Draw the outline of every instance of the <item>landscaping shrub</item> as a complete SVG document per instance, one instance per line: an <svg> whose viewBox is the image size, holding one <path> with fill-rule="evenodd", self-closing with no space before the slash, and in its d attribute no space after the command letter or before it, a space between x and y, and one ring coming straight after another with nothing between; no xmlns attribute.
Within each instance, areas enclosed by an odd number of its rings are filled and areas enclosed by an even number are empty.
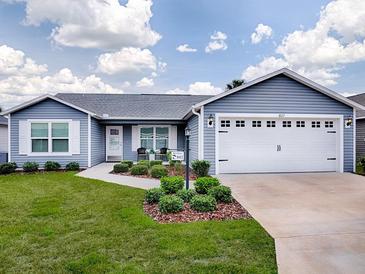
<svg viewBox="0 0 365 274"><path fill-rule="evenodd" d="M15 172L15 171L17 167L16 163L12 162L8 163L6 163L0 164L0 174L9 174Z"/></svg>
<svg viewBox="0 0 365 274"><path fill-rule="evenodd" d="M130 169L132 175L147 175L148 173L148 166L139 164L134 166Z"/></svg>
<svg viewBox="0 0 365 274"><path fill-rule="evenodd" d="M212 187L212 188L208 190L208 195L209 195L213 196L216 200L218 202L231 203L233 198L232 197L230 188L226 186L219 185L219 186Z"/></svg>
<svg viewBox="0 0 365 274"><path fill-rule="evenodd" d="M38 171L39 165L38 163L34 162L25 162L23 165L23 171L26 172L34 172Z"/></svg>
<svg viewBox="0 0 365 274"><path fill-rule="evenodd" d="M47 161L46 163L45 161L44 168L47 171L53 171L57 170L61 168L61 166L58 162L52 161Z"/></svg>
<svg viewBox="0 0 365 274"><path fill-rule="evenodd" d="M185 202L190 202L192 198L196 195L197 195L196 191L192 189L182 189L180 190L175 194L179 197Z"/></svg>
<svg viewBox="0 0 365 274"><path fill-rule="evenodd" d="M122 163L118 164L115 164L113 167L113 172L117 173L121 173L128 172L129 168L128 164Z"/></svg>
<svg viewBox="0 0 365 274"><path fill-rule="evenodd" d="M66 166L66 170L71 171L77 171L81 168L80 167L78 162L69 162Z"/></svg>
<svg viewBox="0 0 365 274"><path fill-rule="evenodd" d="M138 165L143 165L149 167L150 167L150 161L148 160L140 160L139 162L138 160Z"/></svg>
<svg viewBox="0 0 365 274"><path fill-rule="evenodd" d="M172 168L173 167L178 163L182 164L181 163L181 161L179 160L169 160L169 164Z"/></svg>
<svg viewBox="0 0 365 274"><path fill-rule="evenodd" d="M133 161L131 160L124 160L120 162L122 163L120 164L127 164L130 169L133 165Z"/></svg>
<svg viewBox="0 0 365 274"><path fill-rule="evenodd" d="M197 178L194 184L196 192L200 194L207 194L209 189L216 186L220 185L219 181L217 178L211 177L199 177L201 178Z"/></svg>
<svg viewBox="0 0 365 274"><path fill-rule="evenodd" d="M214 211L216 208L216 202L215 198L209 195L195 195L191 200L190 205L193 210L201 212L205 212Z"/></svg>
<svg viewBox="0 0 365 274"><path fill-rule="evenodd" d="M173 194L182 189L183 189L184 185L184 178L180 176L174 176L170 177L162 177L160 180L160 184L163 191L168 194Z"/></svg>
<svg viewBox="0 0 365 274"><path fill-rule="evenodd" d="M161 197L165 195L161 188L154 188L147 190L145 194L145 201L150 204L157 203L159 202Z"/></svg>
<svg viewBox="0 0 365 274"><path fill-rule="evenodd" d="M163 161L161 160L151 160L149 164L150 164L151 168L152 167L156 165L162 165Z"/></svg>
<svg viewBox="0 0 365 274"><path fill-rule="evenodd" d="M161 197L158 206L159 204L159 209L161 213L175 213L183 210L184 206L184 201L180 198L175 195L166 195Z"/></svg>
<svg viewBox="0 0 365 274"><path fill-rule="evenodd" d="M162 165L154 165L156 166L152 166L151 171L151 176L154 178L160 178L164 177L168 175L168 171L166 167Z"/></svg>
<svg viewBox="0 0 365 274"><path fill-rule="evenodd" d="M194 173L198 178L200 177L204 177L208 176L208 174L210 166L210 162L206 160L196 160L192 161L192 168Z"/></svg>

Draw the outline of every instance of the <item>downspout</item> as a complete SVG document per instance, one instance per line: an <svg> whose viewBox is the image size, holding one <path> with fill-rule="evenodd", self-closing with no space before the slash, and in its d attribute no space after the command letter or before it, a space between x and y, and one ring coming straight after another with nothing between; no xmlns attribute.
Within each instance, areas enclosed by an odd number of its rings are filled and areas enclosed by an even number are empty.
<svg viewBox="0 0 365 274"><path fill-rule="evenodd" d="M202 116L202 114L196 111L195 107L193 105L192 110L192 112L193 114L198 116L198 159L201 160L203 159L203 144L202 142L203 138L203 125L201 120ZM199 110L202 111L202 108Z"/></svg>

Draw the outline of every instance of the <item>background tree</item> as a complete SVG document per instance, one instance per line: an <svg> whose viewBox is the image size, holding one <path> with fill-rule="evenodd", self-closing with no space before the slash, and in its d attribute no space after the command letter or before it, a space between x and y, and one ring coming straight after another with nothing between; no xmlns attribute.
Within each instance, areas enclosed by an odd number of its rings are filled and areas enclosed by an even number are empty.
<svg viewBox="0 0 365 274"><path fill-rule="evenodd" d="M230 82L231 83L226 84L226 90L229 90L240 86L244 84L245 83L243 79L235 79Z"/></svg>

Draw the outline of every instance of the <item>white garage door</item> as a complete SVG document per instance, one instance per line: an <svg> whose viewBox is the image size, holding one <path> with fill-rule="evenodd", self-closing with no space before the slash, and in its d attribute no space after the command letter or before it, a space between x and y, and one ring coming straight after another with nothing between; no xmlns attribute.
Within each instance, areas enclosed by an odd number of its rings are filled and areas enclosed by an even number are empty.
<svg viewBox="0 0 365 274"><path fill-rule="evenodd" d="M244 173L277 172L301 172L324 171L334 171L338 170L339 150L339 124L338 119L306 119L298 118L294 119L276 118L233 118L220 118L218 126L218 157L219 173Z"/></svg>

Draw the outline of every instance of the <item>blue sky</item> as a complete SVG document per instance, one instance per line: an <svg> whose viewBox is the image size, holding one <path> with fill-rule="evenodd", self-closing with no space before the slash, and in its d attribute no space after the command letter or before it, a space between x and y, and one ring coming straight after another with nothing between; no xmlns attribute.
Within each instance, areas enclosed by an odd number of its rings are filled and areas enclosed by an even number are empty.
<svg viewBox="0 0 365 274"><path fill-rule="evenodd" d="M115 0L80 0L24 1L0 0L0 104L5 108L46 92L119 92L136 93L159 92L201 94L221 92L230 80L243 77L247 81L281 67L286 66L334 90L346 94L364 92L365 64L365 31L362 19L365 15L365 5L358 0L319 1L300 1L228 0L224 1L210 0L161 0L157 1L141 0L119 1ZM195 52L179 52L176 47L187 43ZM206 48L211 41L216 45L208 53ZM31 58L33 66L25 68L27 58ZM256 41L251 37L256 31ZM95 10L100 12L96 17Z"/></svg>

